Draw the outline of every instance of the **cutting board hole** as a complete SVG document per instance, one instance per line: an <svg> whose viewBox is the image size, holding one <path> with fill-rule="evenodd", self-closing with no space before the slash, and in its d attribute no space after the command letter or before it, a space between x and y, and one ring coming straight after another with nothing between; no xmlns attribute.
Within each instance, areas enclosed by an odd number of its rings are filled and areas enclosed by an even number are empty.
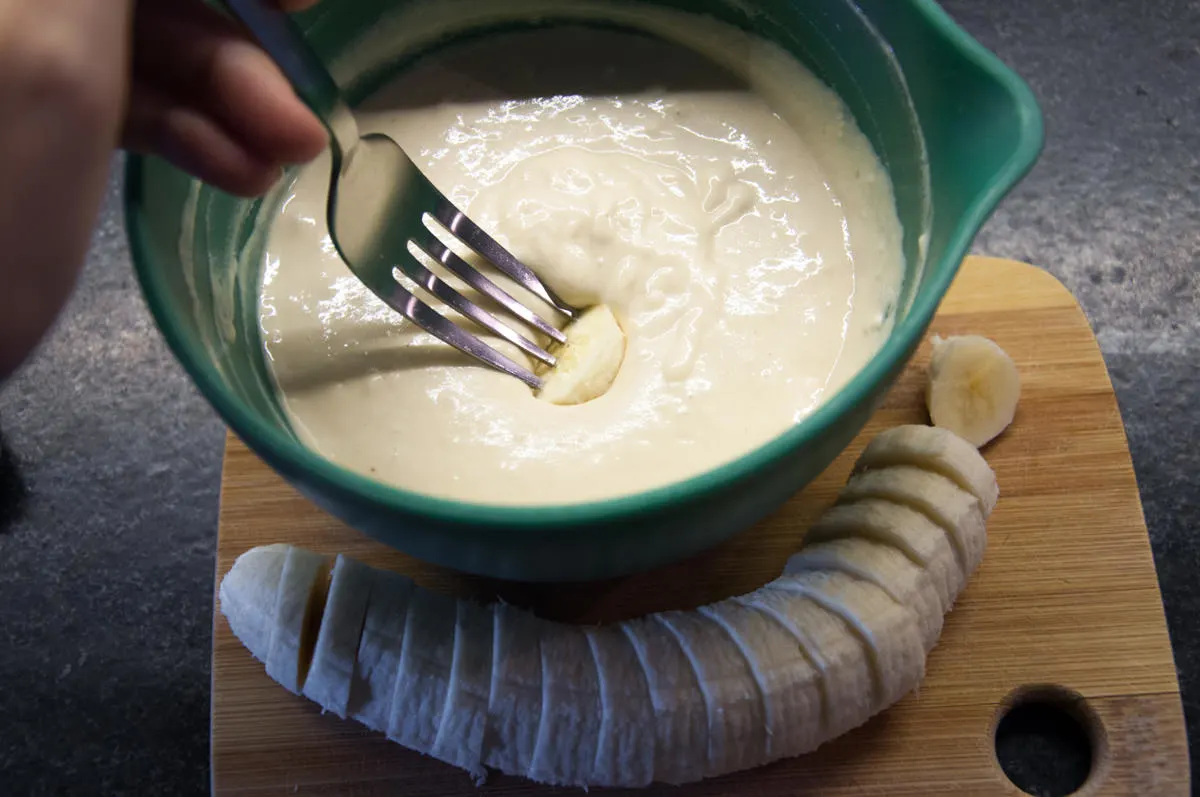
<svg viewBox="0 0 1200 797"><path fill-rule="evenodd" d="M1101 760L1104 735L1099 720L1078 693L1058 686L1022 687L1010 695L1001 706L994 732L995 752L998 763L1007 778L1022 791L1034 797L1067 797L1078 792L1093 775L1097 762Z"/></svg>

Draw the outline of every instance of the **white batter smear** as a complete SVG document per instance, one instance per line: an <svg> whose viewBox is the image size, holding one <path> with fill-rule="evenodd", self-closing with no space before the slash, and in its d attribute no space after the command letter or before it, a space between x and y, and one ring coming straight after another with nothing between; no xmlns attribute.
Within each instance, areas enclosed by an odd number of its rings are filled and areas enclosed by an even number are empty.
<svg viewBox="0 0 1200 797"><path fill-rule="evenodd" d="M611 497L655 487L704 471L763 444L814 410L865 364L887 337L902 279L901 233L886 172L836 96L784 52L729 29L721 57L743 52L747 69L737 78L691 51L637 34L556 27L458 45L418 64L378 95L361 115L364 128L390 133L457 204L573 303L610 305L628 335L626 358L609 392L588 404L563 407L540 401L518 380L487 370L402 320L359 284L336 255L323 220L329 167L325 158L304 170L271 226L261 296L263 341L286 413L304 442L343 466L406 489L462 500L508 504L556 504Z"/></svg>

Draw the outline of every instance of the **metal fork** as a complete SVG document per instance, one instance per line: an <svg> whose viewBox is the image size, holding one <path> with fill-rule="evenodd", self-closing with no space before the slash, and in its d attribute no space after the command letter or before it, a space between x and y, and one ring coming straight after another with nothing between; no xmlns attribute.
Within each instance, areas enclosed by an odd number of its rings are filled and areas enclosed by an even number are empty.
<svg viewBox="0 0 1200 797"><path fill-rule="evenodd" d="M516 377L537 390L543 385L540 377L443 316L399 283L395 276L396 269L458 313L484 327L551 368L557 361L547 350L474 302L422 264L410 248L410 244L484 296L555 342L565 343L565 335L447 247L425 224L426 215L433 218L453 236L492 264L495 268L570 320L580 311L563 301L526 266L453 205L429 180L393 139L381 134L360 135L357 122L335 81L288 14L275 7L274 0L226 0L227 5L253 34L286 75L301 99L312 109L329 131L332 160L331 188L327 206L327 221L332 241L350 270L382 301L432 335L489 366Z"/></svg>

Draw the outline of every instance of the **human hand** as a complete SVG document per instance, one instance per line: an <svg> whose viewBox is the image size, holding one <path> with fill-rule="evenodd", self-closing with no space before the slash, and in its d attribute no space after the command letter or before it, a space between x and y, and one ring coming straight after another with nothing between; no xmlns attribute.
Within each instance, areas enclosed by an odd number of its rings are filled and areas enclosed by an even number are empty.
<svg viewBox="0 0 1200 797"><path fill-rule="evenodd" d="M130 98L121 143L130 150L161 155L178 167L232 194L255 196L265 191L277 180L284 165L307 162L321 152L327 140L324 128L295 94L273 61L238 27L197 0L139 0L134 25ZM317 0L278 0L286 10L299 10L313 5Z"/></svg>
<svg viewBox="0 0 1200 797"><path fill-rule="evenodd" d="M199 178L235 194L254 195L264 192L279 175L281 165L315 158L325 144L324 129L294 94L274 64L231 24L196 0L0 0L0 229L0 381L20 365L48 330L72 289L84 257L108 177L111 153L119 146L159 154ZM278 0L292 11L317 0Z"/></svg>

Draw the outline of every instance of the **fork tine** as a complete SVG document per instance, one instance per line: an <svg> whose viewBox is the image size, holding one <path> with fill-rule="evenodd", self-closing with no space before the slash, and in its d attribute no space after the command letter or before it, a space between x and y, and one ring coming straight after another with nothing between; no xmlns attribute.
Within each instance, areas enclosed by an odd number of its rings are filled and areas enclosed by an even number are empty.
<svg viewBox="0 0 1200 797"><path fill-rule="evenodd" d="M514 376L536 390L542 388L542 380L532 372L510 359L465 330L443 317L399 284L393 281L391 288L380 296L389 306L432 335L468 355L476 358L496 369Z"/></svg>
<svg viewBox="0 0 1200 797"><path fill-rule="evenodd" d="M566 336L493 282L447 247L427 228L419 239L410 239L429 256L477 290L491 298L511 312L560 344L566 342Z"/></svg>
<svg viewBox="0 0 1200 797"><path fill-rule="evenodd" d="M399 270L423 288L446 303L461 314L473 320L544 363L551 366L556 365L556 358L472 302L432 272L413 256L402 260L398 266ZM428 256L433 256L415 241L410 241L412 245Z"/></svg>
<svg viewBox="0 0 1200 797"><path fill-rule="evenodd" d="M500 270L525 288L546 301L568 318L575 318L576 312L571 306L558 297L528 268L459 210L445 196L440 196L435 210L431 214L454 235L488 260Z"/></svg>

